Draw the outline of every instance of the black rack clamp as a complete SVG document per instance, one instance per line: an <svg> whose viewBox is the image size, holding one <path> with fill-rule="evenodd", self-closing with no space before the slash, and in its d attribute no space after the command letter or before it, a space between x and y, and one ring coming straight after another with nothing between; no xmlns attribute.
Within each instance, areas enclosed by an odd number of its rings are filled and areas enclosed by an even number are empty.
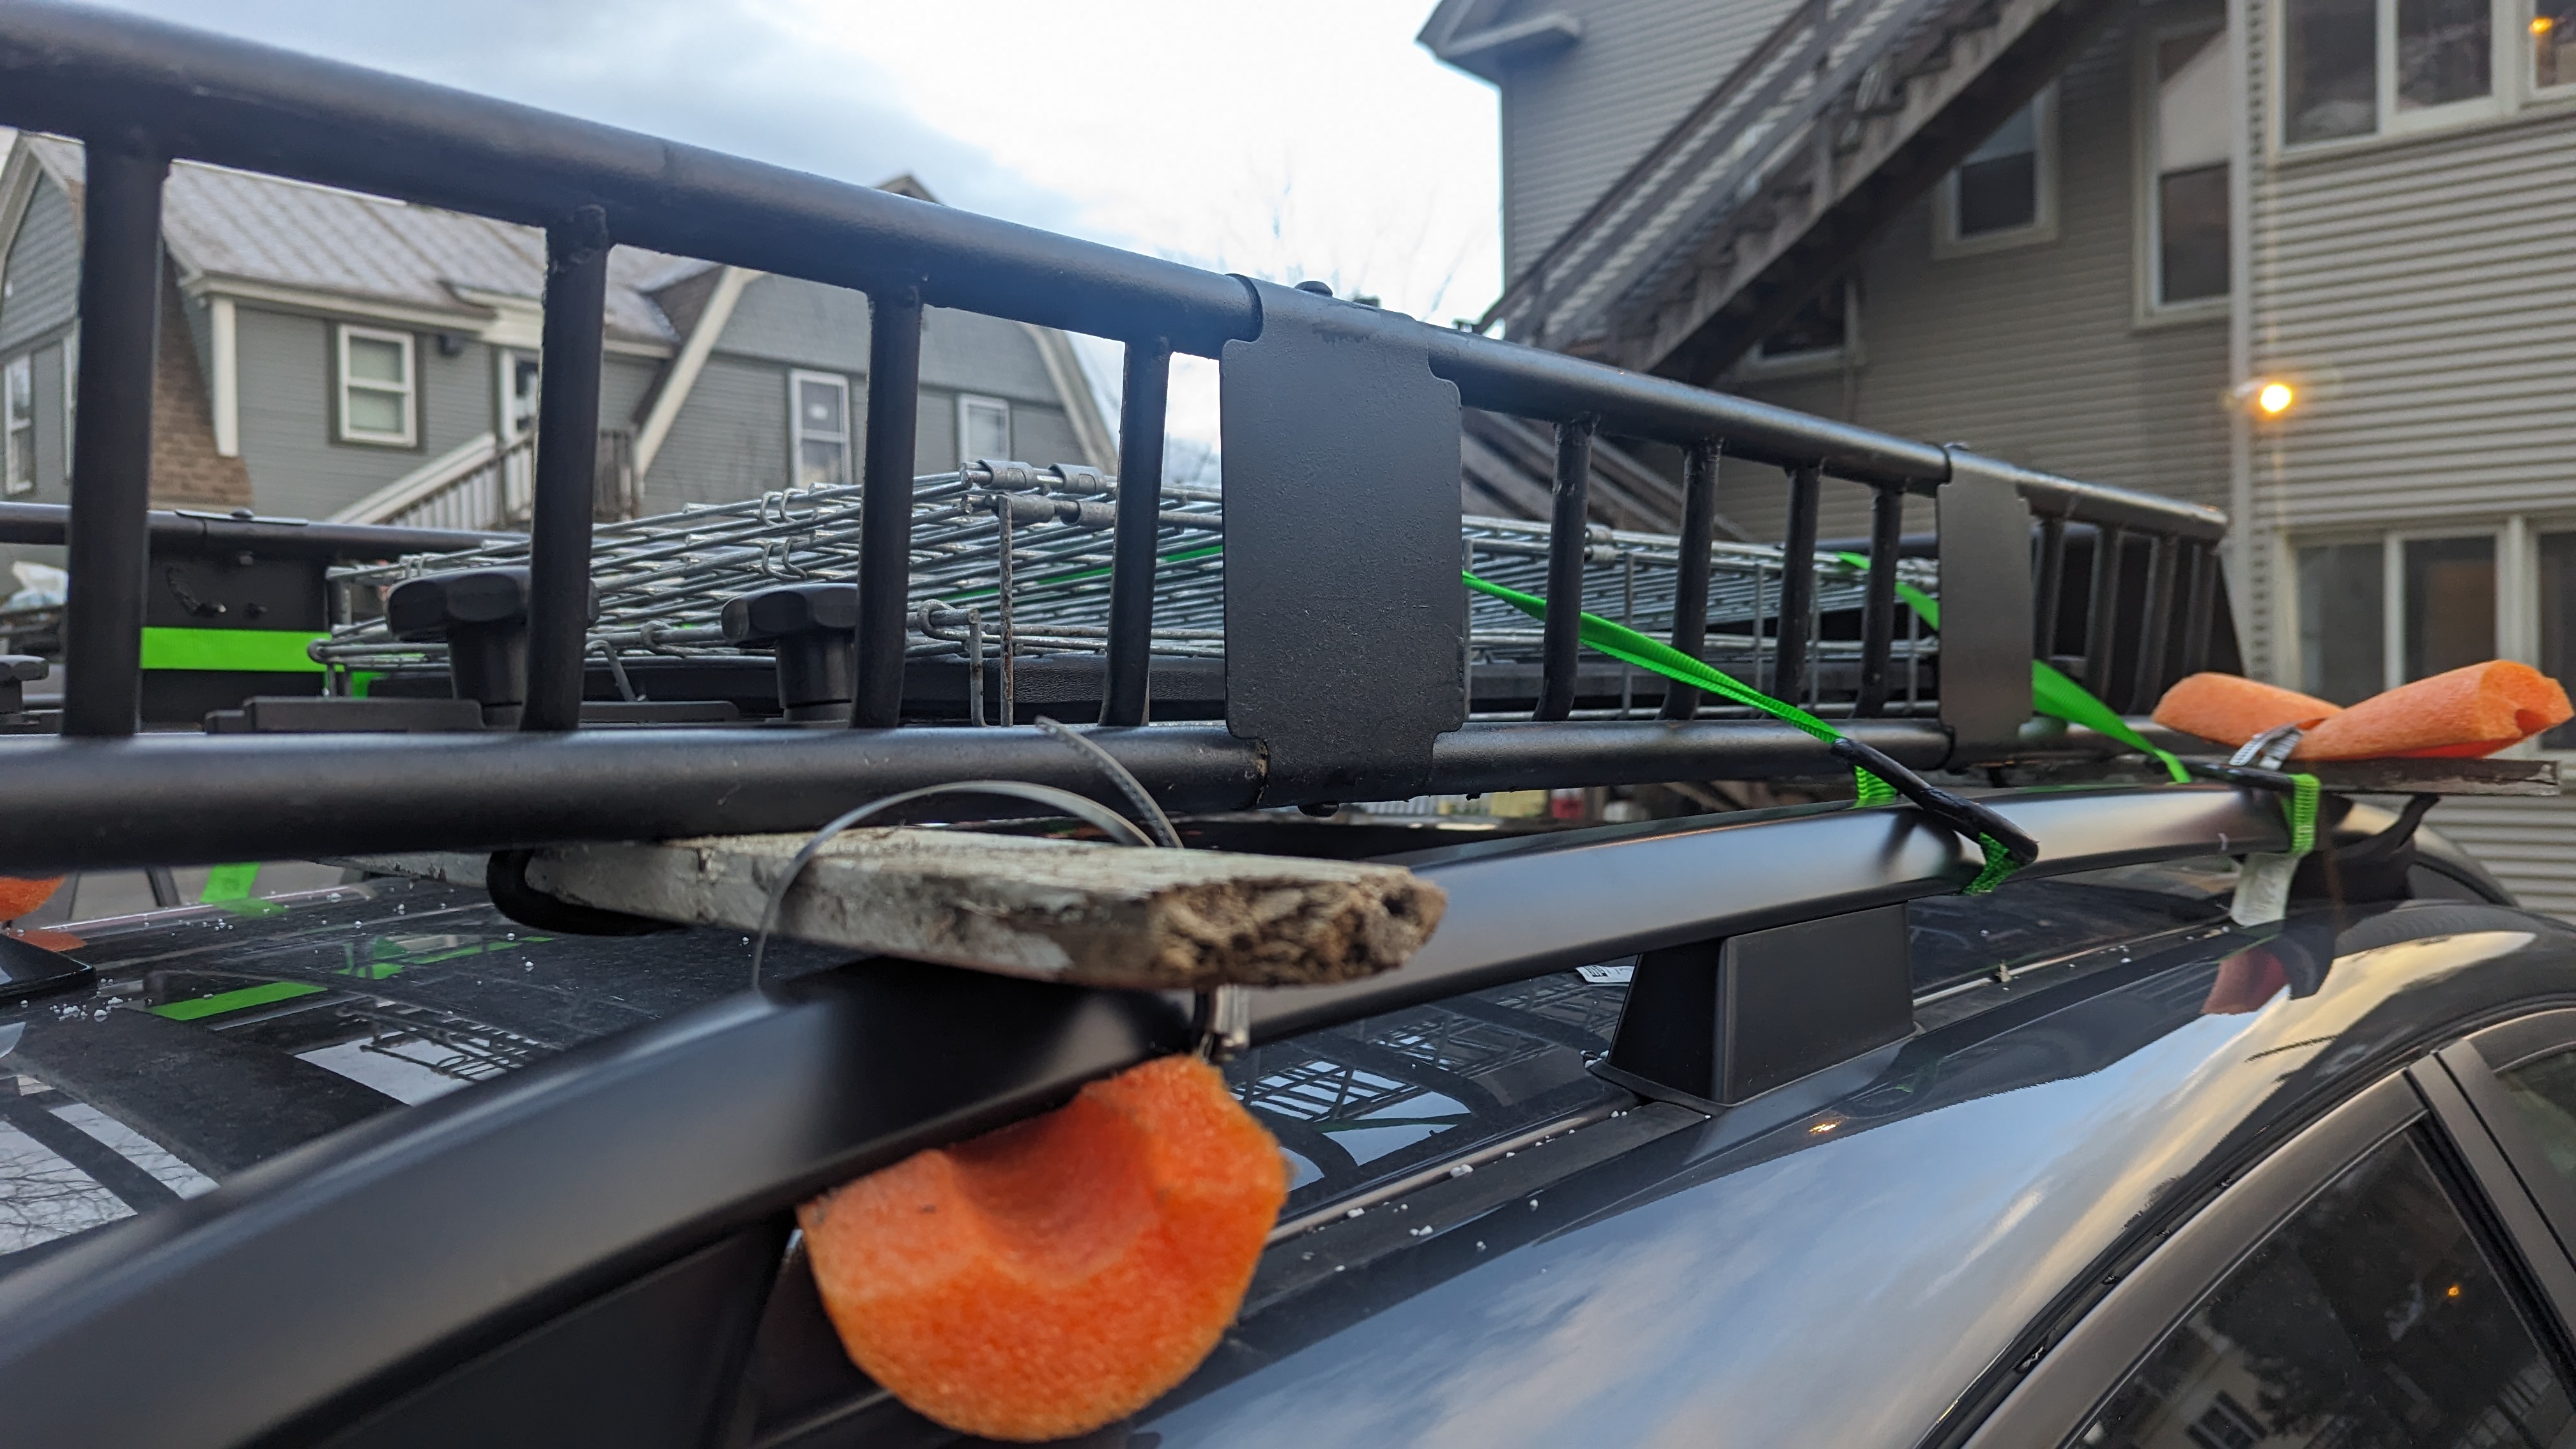
<svg viewBox="0 0 2576 1449"><path fill-rule="evenodd" d="M2033 585L2031 563L2032 512L2023 495L2025 484L2042 476L1952 445L1945 446L1950 476L1935 489L1941 597L1938 716L1952 735L1952 760L1986 763L2009 758L2019 750L2021 729L2033 714L2031 681Z"/></svg>
<svg viewBox="0 0 2576 1449"><path fill-rule="evenodd" d="M1221 444L1226 466L1225 669L1228 729L1262 744L1267 762L1262 804L1404 798L1430 789L1434 739L1462 727L1467 713L1466 602L1457 567L1461 406L1458 384L1435 375L1420 323L1356 303L1245 278L1260 310L1259 332L1222 348Z"/></svg>

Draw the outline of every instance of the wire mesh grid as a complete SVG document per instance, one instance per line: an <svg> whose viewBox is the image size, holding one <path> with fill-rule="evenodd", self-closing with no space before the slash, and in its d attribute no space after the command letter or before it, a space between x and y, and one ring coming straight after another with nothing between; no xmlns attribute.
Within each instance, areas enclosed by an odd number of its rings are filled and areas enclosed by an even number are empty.
<svg viewBox="0 0 2576 1449"><path fill-rule="evenodd" d="M967 658L973 665L1033 655L1099 652L1105 648L1117 479L1085 467L996 462L914 480L908 656ZM588 648L611 664L657 656L766 662L767 654L724 639L718 618L726 599L778 584L855 578L860 556L861 487L829 483L595 527L592 566L601 609ZM1161 655L1223 657L1223 521L1221 490L1167 482L1161 490L1152 650ZM529 544L520 538L471 550L333 570L336 625L311 651L346 689L347 671L444 661L443 644L393 639L382 616L382 595L400 581L444 570L525 564ZM1782 554L1780 548L1719 542L1713 547L1706 656L1767 689L1767 644L1775 634ZM1590 528L1583 602L1590 611L1665 638L1674 618L1680 542L1676 535ZM1462 565L1495 582L1543 596L1549 543L1546 522L1473 516L1462 517ZM1471 658L1482 663L1536 663L1542 650L1539 623L1500 601L1474 594L1469 611ZM1832 554L1818 555L1814 618L1861 605L1863 570ZM1814 695L1814 669L1858 661L1860 644L1811 626L1811 676L1799 693ZM1933 641L1906 627L1895 645L1896 668L1933 653ZM1899 576L1929 588L1935 579L1929 562L1905 560Z"/></svg>

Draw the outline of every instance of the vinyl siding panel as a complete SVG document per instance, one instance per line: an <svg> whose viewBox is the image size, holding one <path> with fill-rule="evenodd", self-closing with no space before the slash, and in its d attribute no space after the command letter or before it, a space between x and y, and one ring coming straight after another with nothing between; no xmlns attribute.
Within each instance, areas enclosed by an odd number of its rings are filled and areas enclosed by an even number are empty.
<svg viewBox="0 0 2576 1449"><path fill-rule="evenodd" d="M719 352L801 368L861 375L867 371L870 330L869 305L863 293L792 278L765 275L748 282L718 343Z"/></svg>
<svg viewBox="0 0 2576 1449"><path fill-rule="evenodd" d="M76 315L79 265L79 235L72 206L64 191L49 178L37 181L0 277L4 277L8 295L0 299L0 354L14 354L28 344L70 324Z"/></svg>
<svg viewBox="0 0 2576 1449"><path fill-rule="evenodd" d="M924 475L953 471L960 467L957 393L925 386L918 395L914 473Z"/></svg>
<svg viewBox="0 0 2576 1449"><path fill-rule="evenodd" d="M1085 461L1077 436L1062 409L1015 403L1012 410L1013 455L1016 459L1043 466L1059 463L1081 464Z"/></svg>
<svg viewBox="0 0 2576 1449"><path fill-rule="evenodd" d="M637 358L610 356L603 360L600 426L604 429L632 428L638 424L649 393L661 370L661 364ZM486 385L491 402L486 404L487 414L498 405L498 381L496 375ZM492 366L487 354L487 369Z"/></svg>
<svg viewBox="0 0 2576 1449"><path fill-rule="evenodd" d="M2576 298L2557 280L2576 221L2576 116L2559 115L2430 136L2339 155L2259 160L2254 189L2255 359L2258 372L2298 380L2306 397L2294 414L2256 438L2257 515L2290 533L2568 508L2576 498Z"/></svg>
<svg viewBox="0 0 2576 1449"><path fill-rule="evenodd" d="M922 381L927 385L1044 405L1058 404L1060 399L1031 331L1019 322L968 312L934 308L926 309L921 368Z"/></svg>
<svg viewBox="0 0 2576 1449"><path fill-rule="evenodd" d="M333 321L238 304L235 315L242 453L261 513L322 519L494 427L496 386L490 349L481 343L465 343L455 357L443 356L431 334L415 337L419 447L411 449L336 443Z"/></svg>
<svg viewBox="0 0 2576 1449"><path fill-rule="evenodd" d="M2576 801L2503 797L2447 799L2430 814L2427 822L2470 852L2513 891L2525 907L2576 922L2576 852L2569 845L2576 837Z"/></svg>
<svg viewBox="0 0 2576 1449"><path fill-rule="evenodd" d="M1540 11L1570 13L1584 30L1575 46L1509 70L1501 87L1505 275L1518 276L1630 166L1636 162L1790 12L1792 0L1733 0L1721 6L1702 0L1533 0L1498 18L1507 21Z"/></svg>
<svg viewBox="0 0 2576 1449"><path fill-rule="evenodd" d="M786 367L717 353L709 358L644 481L644 508L649 513L674 511L689 503L730 502L789 484L788 452L790 422ZM863 410L862 394L854 379L852 402L854 413Z"/></svg>
<svg viewBox="0 0 2576 1449"><path fill-rule="evenodd" d="M2224 507L2227 493L2226 328L2224 317L2141 328L2135 318L2137 200L2132 87L2136 27L2122 25L2100 39L2060 77L2055 138L2056 232L2054 239L1975 255L1934 256L1932 197L1907 209L1866 253L1859 269L1860 362L1851 374L1740 382L1734 389L1767 401L1928 441L1960 441L1990 455L2089 482L2136 488ZM1761 538L1777 538L1785 525L1785 489L1776 469L1729 466L1722 474L1721 508ZM1867 490L1828 483L1819 524L1825 537L1866 531ZM2149 12L2154 26L2215 12L2163 6ZM1909 528L1932 527L1928 505L1909 505Z"/></svg>

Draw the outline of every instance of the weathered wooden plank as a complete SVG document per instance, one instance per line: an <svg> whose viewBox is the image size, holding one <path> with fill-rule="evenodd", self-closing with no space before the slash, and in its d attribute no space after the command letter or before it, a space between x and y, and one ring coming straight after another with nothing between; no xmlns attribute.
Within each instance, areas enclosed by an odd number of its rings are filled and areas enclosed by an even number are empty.
<svg viewBox="0 0 2576 1449"><path fill-rule="evenodd" d="M782 902L778 931L804 940L1036 978L1143 989L1319 984L1360 978L1400 966L1436 928L1446 900L1440 889L1397 867L1219 852L1142 849L1007 835L895 828L853 830L835 839L810 863ZM783 834L562 847L537 854L527 869L529 885L564 900L658 919L756 930L771 890L806 837Z"/></svg>

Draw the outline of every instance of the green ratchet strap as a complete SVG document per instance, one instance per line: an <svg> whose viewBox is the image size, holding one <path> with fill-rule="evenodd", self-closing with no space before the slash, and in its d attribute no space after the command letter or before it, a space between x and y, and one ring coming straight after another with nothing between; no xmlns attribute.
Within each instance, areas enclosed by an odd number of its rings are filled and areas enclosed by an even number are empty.
<svg viewBox="0 0 2576 1449"><path fill-rule="evenodd" d="M2151 742L2096 696L2043 659L2032 660L2033 709L2038 713L2090 728L2158 761L2175 783L2188 783L2191 774L2179 758ZM1939 629L1939 604L1919 587L1898 579L1895 592L1930 629ZM1836 556L1848 566L1866 570L1868 559L1856 553L1844 552Z"/></svg>
<svg viewBox="0 0 2576 1449"><path fill-rule="evenodd" d="M2035 841L1988 808L1934 786L1891 758L1800 708L1757 691L1703 661L1610 620L1586 611L1579 616L1582 644L1621 661L1739 703L1795 727L1828 745L1833 754L1854 768L1856 805L1869 806L1891 803L1901 794L1938 822L1979 845L1985 864L1962 893L1976 895L1991 892L2015 871L2038 857ZM1467 588L1501 600L1542 622L1548 615L1544 599L1462 572Z"/></svg>

